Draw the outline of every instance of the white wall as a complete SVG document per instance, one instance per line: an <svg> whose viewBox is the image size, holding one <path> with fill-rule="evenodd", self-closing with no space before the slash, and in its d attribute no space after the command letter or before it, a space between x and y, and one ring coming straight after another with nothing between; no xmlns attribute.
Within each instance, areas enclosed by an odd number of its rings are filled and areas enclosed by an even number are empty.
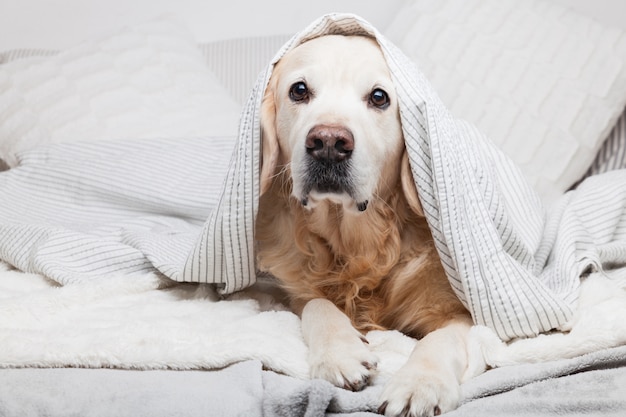
<svg viewBox="0 0 626 417"><path fill-rule="evenodd" d="M576 10L581 13L594 18L606 24L626 29L626 0L549 0Z"/></svg>
<svg viewBox="0 0 626 417"><path fill-rule="evenodd" d="M401 5L410 0L224 0L217 2L213 0L0 0L0 51L17 48L46 48L57 49L67 47L88 36L111 32L122 26L133 24L167 12L175 12L186 20L199 42L255 35L286 34L294 33L324 13L335 11L346 11L359 14L384 31ZM547 0L566 5L606 23L626 28L626 0Z"/></svg>
<svg viewBox="0 0 626 417"><path fill-rule="evenodd" d="M293 34L323 14L330 12L352 12L360 15L379 28L386 27L405 0L252 0L224 0L217 2L213 0L0 0L0 51L15 48L31 48L36 47L58 49L73 45L78 40L87 36L111 32L123 26L141 22L164 13L174 12L186 20L199 42L256 35Z"/></svg>

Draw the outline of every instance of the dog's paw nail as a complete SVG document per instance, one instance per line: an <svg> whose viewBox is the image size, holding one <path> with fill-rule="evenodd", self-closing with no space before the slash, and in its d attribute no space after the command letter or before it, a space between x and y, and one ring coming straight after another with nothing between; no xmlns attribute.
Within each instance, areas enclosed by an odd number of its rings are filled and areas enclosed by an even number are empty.
<svg viewBox="0 0 626 417"><path fill-rule="evenodd" d="M369 346L369 341L363 336L360 336L361 341L365 344L368 344Z"/></svg>
<svg viewBox="0 0 626 417"><path fill-rule="evenodd" d="M441 415L441 410L439 406L437 404L434 408L434 416L438 416Z"/></svg>
<svg viewBox="0 0 626 417"><path fill-rule="evenodd" d="M372 363L370 362L365 361L361 363L367 370L373 370L377 369L377 363L375 362Z"/></svg>
<svg viewBox="0 0 626 417"><path fill-rule="evenodd" d="M384 401L379 407L377 411L378 414L383 414L384 416L388 403L387 401Z"/></svg>
<svg viewBox="0 0 626 417"><path fill-rule="evenodd" d="M351 380L345 379L343 386L344 389L356 392L362 390L369 385L371 379L370 375L364 375L359 378Z"/></svg>
<svg viewBox="0 0 626 417"><path fill-rule="evenodd" d="M366 378L362 379L364 380L353 381L349 382L350 381L345 381L343 388L350 391L356 392L362 390L367 384Z"/></svg>

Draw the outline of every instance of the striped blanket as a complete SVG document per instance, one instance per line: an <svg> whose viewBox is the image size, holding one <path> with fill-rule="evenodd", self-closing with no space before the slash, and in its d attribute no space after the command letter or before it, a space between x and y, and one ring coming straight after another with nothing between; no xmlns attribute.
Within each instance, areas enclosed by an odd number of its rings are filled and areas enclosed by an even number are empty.
<svg viewBox="0 0 626 417"><path fill-rule="evenodd" d="M353 15L335 14L324 16L287 42L260 77L242 113L238 138L192 138L184 140L157 139L118 143L65 144L23 153L18 167L0 175L0 258L25 271L41 273L62 284L106 279L107 275L155 270L174 280L214 283L223 294L239 291L255 282L254 223L259 197L260 146L259 105L273 65L287 51L308 39L328 34L362 35L376 38L385 54L400 100L402 124L414 179L438 250L452 287L471 313L475 322L492 328L504 341L564 327L575 311L581 274L626 264L626 171L617 171L593 178L565 196L548 212L516 167L474 127L453 117L414 63L366 22Z"/></svg>

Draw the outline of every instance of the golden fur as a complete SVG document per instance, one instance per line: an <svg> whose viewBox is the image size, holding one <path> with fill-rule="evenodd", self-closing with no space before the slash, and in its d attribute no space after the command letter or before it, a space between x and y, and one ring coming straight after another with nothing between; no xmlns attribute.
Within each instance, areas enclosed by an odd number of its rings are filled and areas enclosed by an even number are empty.
<svg viewBox="0 0 626 417"><path fill-rule="evenodd" d="M373 201L364 213L357 215L344 215L342 207L327 200L311 212L290 196L289 171L281 170L270 188L261 198L257 227L259 267L271 273L280 280L298 311L309 301L316 298L326 298L339 307L351 320L356 328L362 331L373 329L396 329L418 338L442 326L455 317L468 314L452 290L443 270L425 218L410 208L399 180L391 194L384 199Z"/></svg>

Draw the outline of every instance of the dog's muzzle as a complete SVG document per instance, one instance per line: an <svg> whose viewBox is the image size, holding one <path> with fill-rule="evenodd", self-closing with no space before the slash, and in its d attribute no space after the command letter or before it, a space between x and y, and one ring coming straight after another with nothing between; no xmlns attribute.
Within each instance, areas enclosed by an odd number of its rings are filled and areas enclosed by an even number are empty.
<svg viewBox="0 0 626 417"><path fill-rule="evenodd" d="M322 194L346 194L354 199L354 181L352 175L352 165L351 158L354 148L354 136L350 130L340 125L316 125L308 132L305 143L307 159L302 203L305 207L308 203L308 196L312 190ZM367 207L367 201L357 203L358 211L364 211Z"/></svg>

